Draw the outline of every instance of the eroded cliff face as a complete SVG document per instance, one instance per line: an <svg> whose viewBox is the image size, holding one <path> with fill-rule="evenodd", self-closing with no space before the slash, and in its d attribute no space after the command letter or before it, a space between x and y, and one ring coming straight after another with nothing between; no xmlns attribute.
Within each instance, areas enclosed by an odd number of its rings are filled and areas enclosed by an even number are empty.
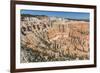
<svg viewBox="0 0 100 73"><path fill-rule="evenodd" d="M84 60L89 59L89 49L90 51L89 44L89 22L84 21L70 20L65 19L61 18L52 19L54 18L42 15L31 16L23 15L21 19L21 28L20 26L21 32L21 63L30 62L39 62L54 61L77 60Z"/></svg>

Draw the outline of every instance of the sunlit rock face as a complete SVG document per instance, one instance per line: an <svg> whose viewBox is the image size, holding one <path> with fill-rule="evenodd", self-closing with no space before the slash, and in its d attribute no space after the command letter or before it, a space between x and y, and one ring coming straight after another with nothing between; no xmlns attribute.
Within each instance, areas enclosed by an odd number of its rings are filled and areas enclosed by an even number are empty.
<svg viewBox="0 0 100 73"><path fill-rule="evenodd" d="M85 60L89 59L89 49L90 51L89 44L89 23L88 21L70 20L58 17L50 17L43 15L33 15L35 16L29 15L21 15L20 35L21 41L21 63L32 62L38 62L55 61L62 61L79 60Z"/></svg>

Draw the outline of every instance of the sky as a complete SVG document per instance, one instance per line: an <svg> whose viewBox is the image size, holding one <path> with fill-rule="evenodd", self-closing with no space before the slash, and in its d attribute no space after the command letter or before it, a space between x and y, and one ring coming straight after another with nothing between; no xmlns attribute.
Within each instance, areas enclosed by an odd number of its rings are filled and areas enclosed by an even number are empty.
<svg viewBox="0 0 100 73"><path fill-rule="evenodd" d="M25 14L38 15L42 15L53 16L66 18L75 19L89 19L90 15L89 13L77 12L62 12L58 11L60 12L56 11L46 11L32 10L21 10L21 14Z"/></svg>

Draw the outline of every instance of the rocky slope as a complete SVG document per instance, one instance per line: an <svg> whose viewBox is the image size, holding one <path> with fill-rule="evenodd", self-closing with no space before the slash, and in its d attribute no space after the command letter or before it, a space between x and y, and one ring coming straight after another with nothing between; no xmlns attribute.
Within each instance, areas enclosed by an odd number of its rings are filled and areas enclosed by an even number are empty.
<svg viewBox="0 0 100 73"><path fill-rule="evenodd" d="M36 16L28 15L22 15L21 18L21 55L21 63L32 62L38 62L55 61L63 61L68 60L66 61L73 60L84 60L89 59L89 49L90 51L89 44L89 22L85 21L62 19L54 19L51 17L50 17L43 15L34 15Z"/></svg>

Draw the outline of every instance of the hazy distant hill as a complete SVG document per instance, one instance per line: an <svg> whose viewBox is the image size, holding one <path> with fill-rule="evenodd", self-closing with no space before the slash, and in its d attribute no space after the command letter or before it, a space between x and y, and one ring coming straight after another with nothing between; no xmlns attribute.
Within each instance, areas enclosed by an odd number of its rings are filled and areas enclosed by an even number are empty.
<svg viewBox="0 0 100 73"><path fill-rule="evenodd" d="M21 18L26 17L38 17L36 18L41 17L49 17L45 15L37 15L25 14L21 14ZM73 19L69 18L65 18L63 19L71 20L80 21L84 21L89 22L89 19ZM57 18L57 17L56 16L56 18Z"/></svg>
<svg viewBox="0 0 100 73"><path fill-rule="evenodd" d="M71 20L80 21L84 21L89 22L89 19L77 19L65 18L66 19Z"/></svg>

